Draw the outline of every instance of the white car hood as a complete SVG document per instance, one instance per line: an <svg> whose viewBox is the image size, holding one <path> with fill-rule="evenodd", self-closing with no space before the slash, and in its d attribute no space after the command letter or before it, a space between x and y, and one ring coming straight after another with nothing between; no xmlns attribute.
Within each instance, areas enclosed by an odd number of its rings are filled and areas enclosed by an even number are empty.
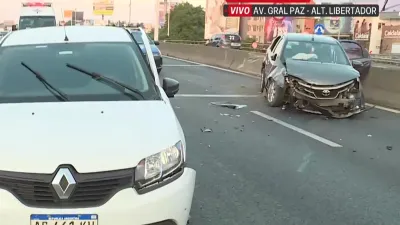
<svg viewBox="0 0 400 225"><path fill-rule="evenodd" d="M72 164L80 173L123 169L136 166L140 160L173 145L184 138L178 121L171 106L163 101L122 101L118 102L84 102L38 103L0 104L0 170L39 173L53 173L60 164Z"/></svg>

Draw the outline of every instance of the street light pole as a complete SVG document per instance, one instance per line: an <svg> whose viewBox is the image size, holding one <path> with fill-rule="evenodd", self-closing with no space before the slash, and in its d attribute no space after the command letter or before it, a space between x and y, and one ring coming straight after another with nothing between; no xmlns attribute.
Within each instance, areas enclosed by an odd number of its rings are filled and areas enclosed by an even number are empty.
<svg viewBox="0 0 400 225"><path fill-rule="evenodd" d="M159 37L159 10L160 0L156 0L155 3L156 1L156 7L155 5L156 11L156 18L154 30L154 40L157 41L158 41Z"/></svg>
<svg viewBox="0 0 400 225"><path fill-rule="evenodd" d="M131 8L132 0L130 0L129 3L129 24L131 24Z"/></svg>

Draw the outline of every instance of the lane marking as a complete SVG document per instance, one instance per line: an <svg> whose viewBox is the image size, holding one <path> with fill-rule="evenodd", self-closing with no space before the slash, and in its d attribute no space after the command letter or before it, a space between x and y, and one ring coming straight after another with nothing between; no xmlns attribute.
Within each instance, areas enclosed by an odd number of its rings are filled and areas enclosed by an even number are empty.
<svg viewBox="0 0 400 225"><path fill-rule="evenodd" d="M297 172L301 172L299 173L303 172L309 163L310 161L310 157L314 154L311 152L309 153L308 153L303 157L303 161L300 165L297 171Z"/></svg>
<svg viewBox="0 0 400 225"><path fill-rule="evenodd" d="M189 65L185 64L181 65L176 65L172 64L170 65L163 65L163 67L207 67L204 65Z"/></svg>
<svg viewBox="0 0 400 225"><path fill-rule="evenodd" d="M393 109L385 107L372 104L366 103L367 106L376 108L382 110L394 113L396 114L400 114L400 110Z"/></svg>
<svg viewBox="0 0 400 225"><path fill-rule="evenodd" d="M231 69L226 69L219 67L209 65L196 62L188 60L181 59L169 56L162 56L164 57L179 61L190 63L203 66L206 67L215 69L223 71L232 73L237 74L251 78L260 80L262 78L252 75L251 75L244 73L236 71L230 70Z"/></svg>
<svg viewBox="0 0 400 225"><path fill-rule="evenodd" d="M190 63L219 70L236 74L244 76L251 78L260 80L261 78L257 76L244 73L235 71L228 69L218 67L200 63L188 60L181 59L169 56L162 56L164 57L179 61ZM400 114L400 110L398 110L381 106L368 103L365 104L368 106L373 106L377 109L393 113L398 114Z"/></svg>
<svg viewBox="0 0 400 225"><path fill-rule="evenodd" d="M324 138L312 133L300 128L280 120L265 114L258 111L251 111L251 113L252 113L259 116L274 122L292 130L302 134L320 142L332 147L340 148L344 146L341 145Z"/></svg>
<svg viewBox="0 0 400 225"><path fill-rule="evenodd" d="M261 95L227 95L209 94L178 94L174 96L177 97L192 97L209 98L251 98L258 97Z"/></svg>

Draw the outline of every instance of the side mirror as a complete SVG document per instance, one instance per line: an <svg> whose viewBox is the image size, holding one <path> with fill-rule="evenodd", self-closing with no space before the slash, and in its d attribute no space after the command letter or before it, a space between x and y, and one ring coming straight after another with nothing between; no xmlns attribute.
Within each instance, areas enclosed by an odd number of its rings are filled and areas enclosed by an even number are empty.
<svg viewBox="0 0 400 225"><path fill-rule="evenodd" d="M363 63L357 60L353 60L352 63L353 68L357 68L362 67Z"/></svg>
<svg viewBox="0 0 400 225"><path fill-rule="evenodd" d="M277 57L277 54L276 53L272 55L271 58L272 61L275 61Z"/></svg>
<svg viewBox="0 0 400 225"><path fill-rule="evenodd" d="M159 45L160 44L159 41L153 41L155 45Z"/></svg>
<svg viewBox="0 0 400 225"><path fill-rule="evenodd" d="M179 82L176 80L169 78L164 78L163 81L163 88L166 94L169 98L172 98L178 93L179 89Z"/></svg>

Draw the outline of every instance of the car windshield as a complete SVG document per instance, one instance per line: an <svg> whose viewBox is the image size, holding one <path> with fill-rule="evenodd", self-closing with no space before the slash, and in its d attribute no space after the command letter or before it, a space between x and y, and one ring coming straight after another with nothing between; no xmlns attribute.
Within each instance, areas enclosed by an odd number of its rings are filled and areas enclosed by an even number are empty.
<svg viewBox="0 0 400 225"><path fill-rule="evenodd" d="M288 41L284 49L283 55L285 60L288 59L298 60L309 61L324 63L329 63L346 65L350 65L350 64L345 53L339 44L324 43L311 41Z"/></svg>
<svg viewBox="0 0 400 225"><path fill-rule="evenodd" d="M138 57L140 54L138 48L133 46L129 43L70 43L66 44L59 44L16 46L5 47L1 48L0 53L2 57L0 61L0 103L9 102L35 102L58 101L29 70L20 64L23 62L34 70L42 75L51 85L65 93L69 97L70 101L102 101L133 100L129 96L125 95L119 91L80 72L67 67L67 63L91 72L97 73L113 79L136 89L144 96L145 100L156 99L157 94L152 76L142 57Z"/></svg>
<svg viewBox="0 0 400 225"><path fill-rule="evenodd" d="M21 16L19 22L19 29L35 28L39 27L43 27L56 26L56 21L54 16Z"/></svg>

